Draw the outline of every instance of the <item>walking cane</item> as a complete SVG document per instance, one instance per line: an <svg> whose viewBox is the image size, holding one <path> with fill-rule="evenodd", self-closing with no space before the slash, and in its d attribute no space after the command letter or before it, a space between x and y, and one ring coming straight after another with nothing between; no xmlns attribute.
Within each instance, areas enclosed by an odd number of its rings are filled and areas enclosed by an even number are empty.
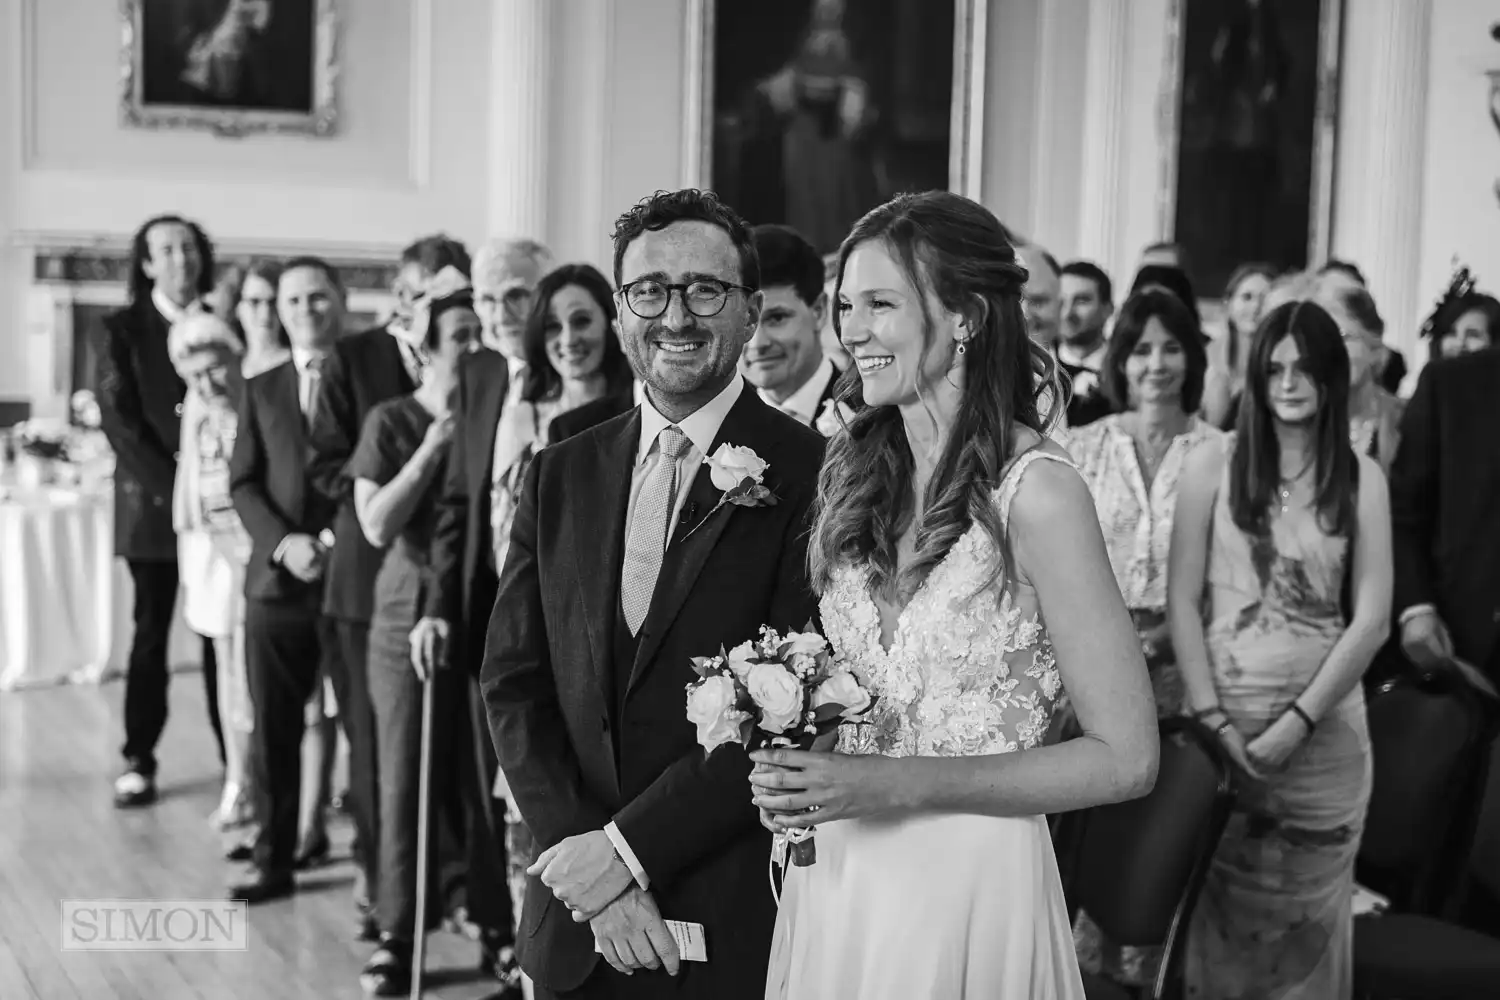
<svg viewBox="0 0 1500 1000"><path fill-rule="evenodd" d="M417 843L415 926L413 937L410 1000L420 1000L423 990L427 926L427 906L429 863L429 846L431 811L431 761L435 668L435 663L423 681L421 734L420 738Z"/></svg>

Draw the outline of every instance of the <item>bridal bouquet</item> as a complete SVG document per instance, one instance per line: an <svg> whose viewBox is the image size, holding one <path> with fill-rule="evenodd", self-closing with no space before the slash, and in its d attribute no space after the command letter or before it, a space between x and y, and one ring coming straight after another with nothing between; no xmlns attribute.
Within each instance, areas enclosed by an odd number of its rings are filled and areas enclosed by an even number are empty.
<svg viewBox="0 0 1500 1000"><path fill-rule="evenodd" d="M809 623L804 631L782 634L763 626L758 637L711 657L694 657L691 662L699 679L687 686L686 717L696 726L698 741L710 755L721 744L736 742L750 751L771 747L810 749L819 738L833 734L842 722L859 720L868 713L875 699L853 674L837 667L826 639ZM811 827L777 835L777 855L789 850L791 863L798 866L812 865L816 857Z"/></svg>

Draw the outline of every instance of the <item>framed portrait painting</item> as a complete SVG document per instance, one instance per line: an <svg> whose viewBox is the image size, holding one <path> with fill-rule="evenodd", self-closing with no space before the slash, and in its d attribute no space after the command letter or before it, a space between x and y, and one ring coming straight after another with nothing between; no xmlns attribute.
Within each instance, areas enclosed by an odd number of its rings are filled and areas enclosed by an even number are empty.
<svg viewBox="0 0 1500 1000"><path fill-rule="evenodd" d="M1324 259L1330 245L1341 22L1344 0L1170 0L1159 204L1159 234L1182 247L1189 275L1202 297L1216 297L1235 268L1244 262L1265 262L1279 269L1301 269Z"/></svg>
<svg viewBox="0 0 1500 1000"><path fill-rule="evenodd" d="M986 5L983 0L760 0L754 3L689 0L687 73L688 119L684 169L688 185L710 187L752 224L783 223L798 229L822 254L832 253L862 214L899 192L944 189L978 198Z"/></svg>
<svg viewBox="0 0 1500 1000"><path fill-rule="evenodd" d="M336 0L120 0L121 38L121 121L128 126L154 128L200 128L226 135L277 132L329 135L334 129L337 113Z"/></svg>

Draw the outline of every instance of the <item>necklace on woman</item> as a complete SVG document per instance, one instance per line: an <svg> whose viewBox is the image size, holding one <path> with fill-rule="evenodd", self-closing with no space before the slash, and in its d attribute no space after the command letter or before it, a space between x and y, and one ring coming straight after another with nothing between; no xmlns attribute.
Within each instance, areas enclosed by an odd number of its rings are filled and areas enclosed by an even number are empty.
<svg viewBox="0 0 1500 1000"><path fill-rule="evenodd" d="M1300 470L1290 478L1282 477L1279 491L1280 513L1285 515L1289 511L1292 489L1311 468L1313 459L1309 458Z"/></svg>

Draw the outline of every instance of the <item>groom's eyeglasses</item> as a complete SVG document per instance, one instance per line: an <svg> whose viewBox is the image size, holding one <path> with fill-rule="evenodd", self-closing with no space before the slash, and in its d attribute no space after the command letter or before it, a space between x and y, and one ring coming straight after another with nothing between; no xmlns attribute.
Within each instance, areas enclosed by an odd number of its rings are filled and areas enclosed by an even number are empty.
<svg viewBox="0 0 1500 1000"><path fill-rule="evenodd" d="M657 319L666 312L673 292L679 292L688 312L699 318L709 318L722 312L731 291L740 290L749 293L755 291L746 286L709 279L702 279L686 284L671 284L649 279L642 279L622 286L621 292L628 306L634 314L643 319Z"/></svg>

